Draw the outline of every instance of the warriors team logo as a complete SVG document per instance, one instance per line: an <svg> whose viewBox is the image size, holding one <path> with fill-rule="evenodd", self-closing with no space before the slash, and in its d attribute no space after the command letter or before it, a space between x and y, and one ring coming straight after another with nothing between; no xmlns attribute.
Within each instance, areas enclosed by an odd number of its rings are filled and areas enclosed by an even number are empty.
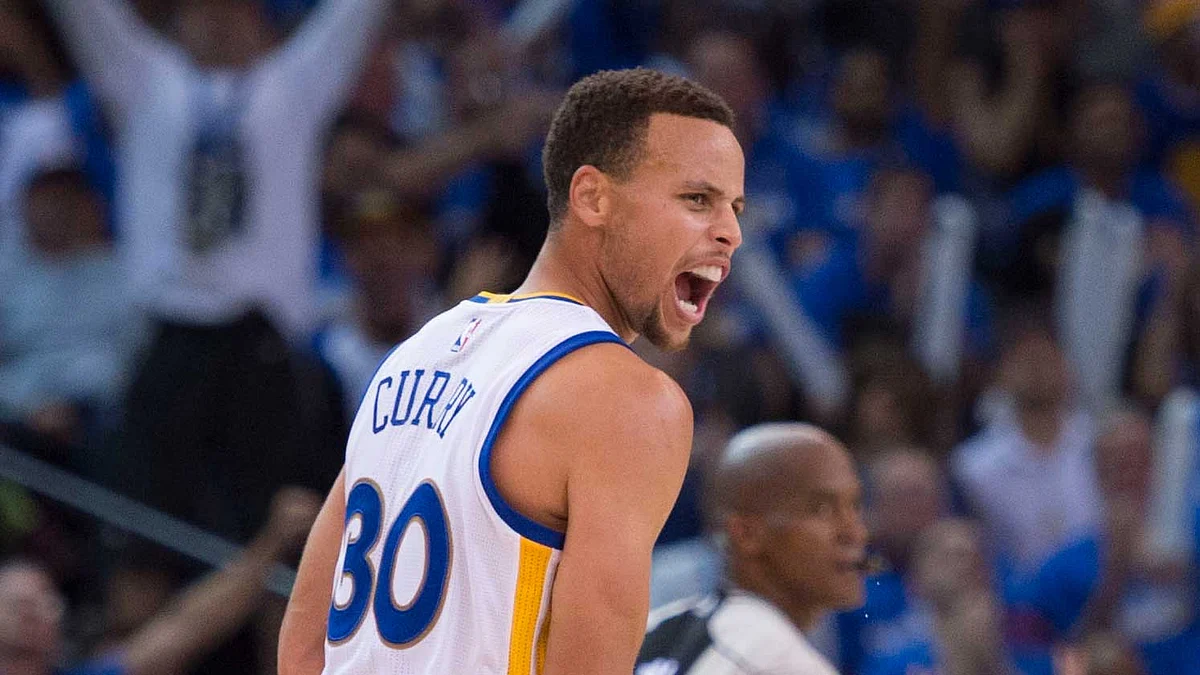
<svg viewBox="0 0 1200 675"><path fill-rule="evenodd" d="M480 319L472 317L457 338L450 351L456 353L463 351L466 347L469 340L471 339L481 323Z"/></svg>

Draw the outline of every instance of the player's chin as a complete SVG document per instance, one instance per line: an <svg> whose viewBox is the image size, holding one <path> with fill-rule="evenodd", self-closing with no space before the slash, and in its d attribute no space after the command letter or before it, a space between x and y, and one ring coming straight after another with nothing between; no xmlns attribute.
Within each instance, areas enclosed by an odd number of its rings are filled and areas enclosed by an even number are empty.
<svg viewBox="0 0 1200 675"><path fill-rule="evenodd" d="M865 588L861 580L855 587L846 589L846 592L840 595L837 609L842 610L848 610L855 609L862 606L865 602Z"/></svg>
<svg viewBox="0 0 1200 675"><path fill-rule="evenodd" d="M675 352L683 350L687 347L690 341L690 333L681 337L673 336L663 336L657 339L653 337L648 337L648 339L654 346L663 351L670 352Z"/></svg>
<svg viewBox="0 0 1200 675"><path fill-rule="evenodd" d="M833 580L832 588L830 588L831 604L834 609L841 610L853 609L861 606L865 601L865 579L861 573L837 573Z"/></svg>
<svg viewBox="0 0 1200 675"><path fill-rule="evenodd" d="M689 345L691 334L691 329L689 328L683 331L675 330L668 330L660 325L657 330L652 328L644 333L644 337L653 345L660 350L668 352L676 352L684 349Z"/></svg>
<svg viewBox="0 0 1200 675"><path fill-rule="evenodd" d="M693 326L689 323L683 322L673 322L668 319L669 313L662 311L661 307L649 319L641 332L644 337L658 349L669 352L679 351L686 348L689 344Z"/></svg>

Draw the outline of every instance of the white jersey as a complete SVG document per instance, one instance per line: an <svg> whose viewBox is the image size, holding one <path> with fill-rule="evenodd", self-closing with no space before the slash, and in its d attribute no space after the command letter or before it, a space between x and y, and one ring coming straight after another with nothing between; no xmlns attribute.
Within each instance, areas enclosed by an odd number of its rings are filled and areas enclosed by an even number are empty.
<svg viewBox="0 0 1200 675"><path fill-rule="evenodd" d="M565 536L523 516L505 502L490 477L490 451L516 401L534 379L567 353L600 342L624 343L595 311L566 296L547 294L508 296L482 294L437 316L385 358L366 391L350 433L345 466L347 525L336 574L325 652L327 674L392 674L535 675L541 672L547 639L550 592Z"/></svg>

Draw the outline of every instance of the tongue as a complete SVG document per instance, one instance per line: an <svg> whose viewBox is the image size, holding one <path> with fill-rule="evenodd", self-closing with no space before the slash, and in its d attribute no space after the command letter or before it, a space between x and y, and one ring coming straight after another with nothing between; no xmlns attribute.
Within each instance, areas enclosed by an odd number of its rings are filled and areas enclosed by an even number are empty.
<svg viewBox="0 0 1200 675"><path fill-rule="evenodd" d="M675 288L678 299L692 302L692 285L689 279L689 274L685 272L678 275L675 281Z"/></svg>

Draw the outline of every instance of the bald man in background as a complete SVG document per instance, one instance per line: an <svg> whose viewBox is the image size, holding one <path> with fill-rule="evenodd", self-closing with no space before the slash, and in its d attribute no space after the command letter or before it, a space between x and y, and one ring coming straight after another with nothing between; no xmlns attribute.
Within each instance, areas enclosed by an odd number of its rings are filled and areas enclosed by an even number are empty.
<svg viewBox="0 0 1200 675"><path fill-rule="evenodd" d="M710 521L723 545L727 584L717 593L668 605L651 615L649 631L638 658L635 675L736 675L764 672L794 675L836 675L836 669L810 645L805 635L829 611L853 608L863 603L866 533L861 510L861 487L853 462L843 445L824 431L804 423L764 424L746 429L731 440L715 464L706 487Z"/></svg>

